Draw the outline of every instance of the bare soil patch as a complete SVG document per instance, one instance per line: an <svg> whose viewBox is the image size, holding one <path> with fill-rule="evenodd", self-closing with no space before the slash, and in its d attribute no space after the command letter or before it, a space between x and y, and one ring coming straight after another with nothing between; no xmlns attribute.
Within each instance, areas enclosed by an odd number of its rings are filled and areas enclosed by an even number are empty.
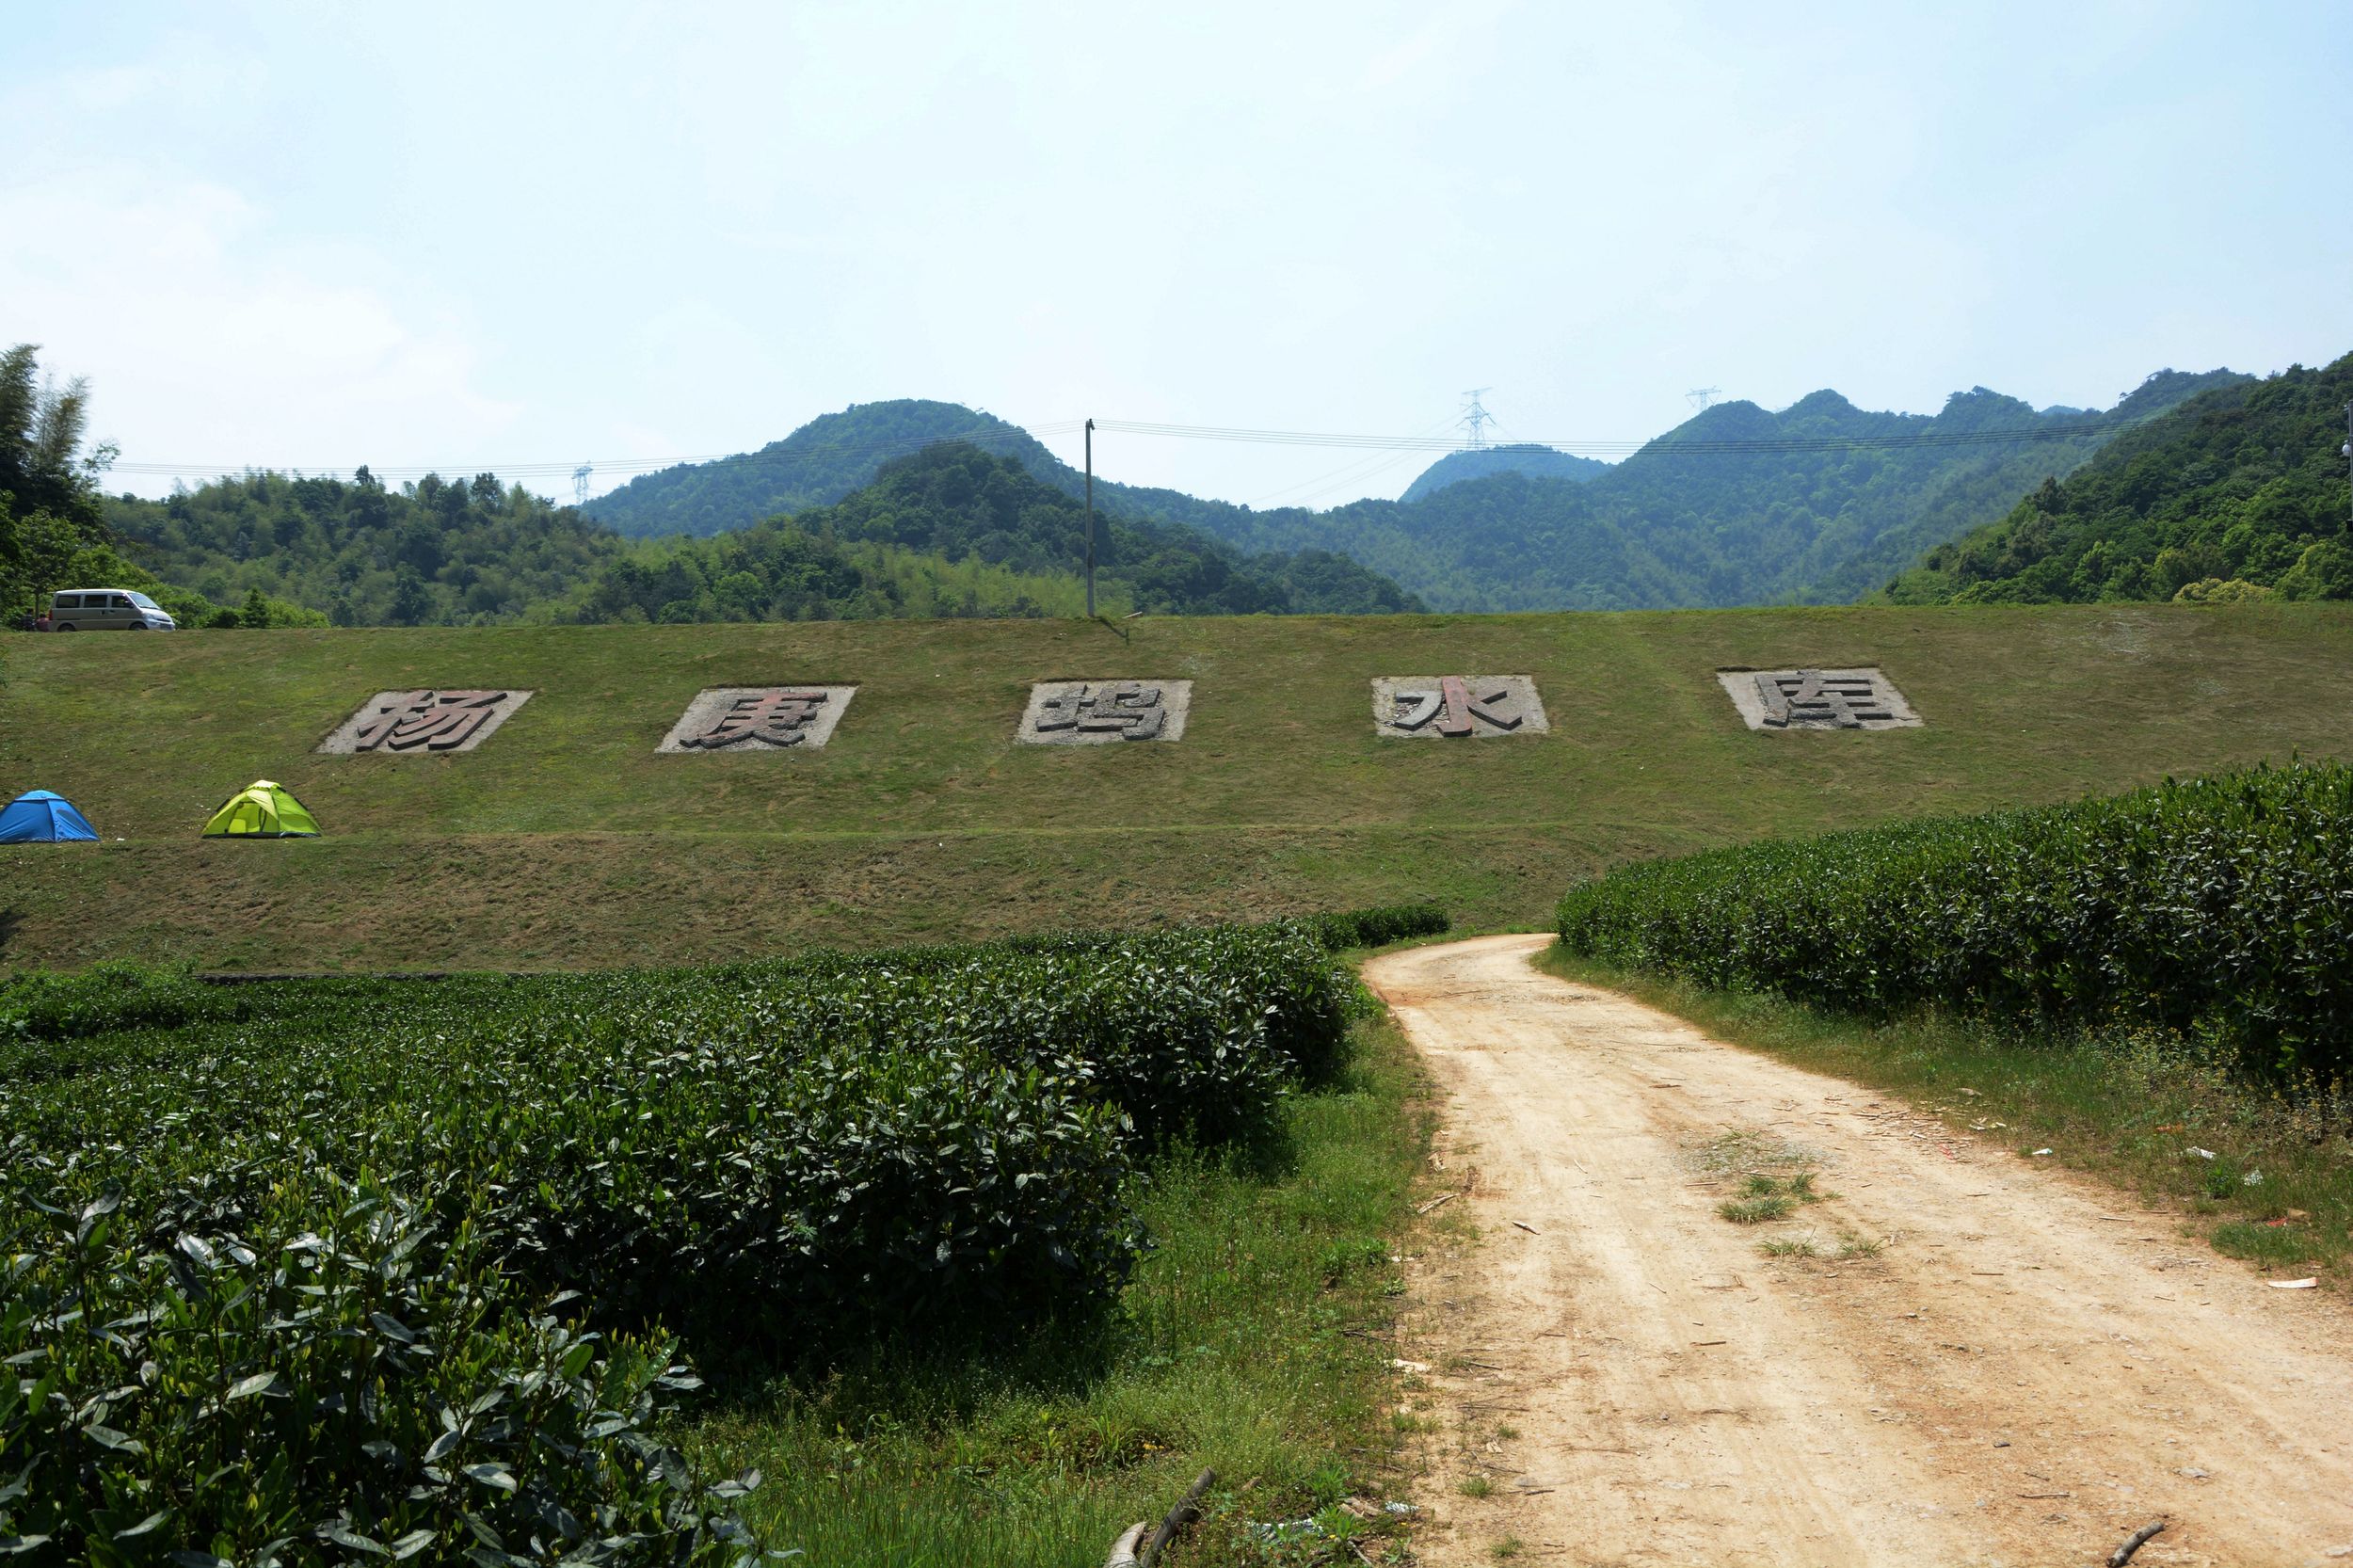
<svg viewBox="0 0 2353 1568"><path fill-rule="evenodd" d="M1482 1241L1418 1260L1402 1357L1428 1366L1401 1416L1422 1428L1442 1519L1422 1548L1430 1564L1493 1561L1496 1545L1516 1539L1521 1561L1593 1563L1833 1564L2098 1562L2143 1524L2169 1521L2134 1562L2252 1565L2353 1560L2353 1455L2343 1415L2353 1396L2353 1322L2326 1291L2279 1290L2124 1196L1973 1142L1870 1091L1741 1051L1622 996L1540 974L1526 963L1549 938L1513 936L1405 951L1371 960L1365 972L1428 1062L1444 1102L1437 1160ZM1725 1208L1779 1197L1784 1211L1736 1221Z"/></svg>

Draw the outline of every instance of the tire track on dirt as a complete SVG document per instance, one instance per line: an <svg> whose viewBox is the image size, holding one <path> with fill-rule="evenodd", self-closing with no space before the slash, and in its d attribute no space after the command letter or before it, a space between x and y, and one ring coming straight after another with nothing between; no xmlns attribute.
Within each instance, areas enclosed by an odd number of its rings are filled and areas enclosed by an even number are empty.
<svg viewBox="0 0 2353 1568"><path fill-rule="evenodd" d="M1588 1563L1837 1564L2098 1562L2132 1529L2162 1514L2171 1522L2137 1564L2353 1562L2353 1341L2342 1305L2314 1292L2279 1292L2118 1194L1974 1144L1867 1091L1735 1048L1616 994L1540 974L1527 961L1548 938L1514 936L1411 950L1371 959L1364 971L1429 1064L1444 1102L1439 1155L1484 1239L1475 1249L1419 1266L1404 1355L1425 1363L1445 1437L1432 1460L1442 1482L1490 1476L1492 1498L1449 1498L1422 1550L1431 1564L1484 1562L1495 1541L1518 1536L1526 1560ZM1733 1225L1716 1213L1741 1160L1814 1167L1825 1197L1777 1224ZM1758 1241L1810 1231L1833 1256L1768 1258Z"/></svg>

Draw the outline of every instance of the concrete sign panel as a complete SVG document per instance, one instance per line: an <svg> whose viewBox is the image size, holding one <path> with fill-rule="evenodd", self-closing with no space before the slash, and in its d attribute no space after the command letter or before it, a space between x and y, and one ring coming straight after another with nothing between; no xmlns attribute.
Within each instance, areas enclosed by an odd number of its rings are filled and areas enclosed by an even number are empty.
<svg viewBox="0 0 2353 1568"><path fill-rule="evenodd" d="M1376 734L1395 738L1464 739L1546 733L1549 725L1532 679L1525 675L1377 678L1371 682Z"/></svg>
<svg viewBox="0 0 2353 1568"><path fill-rule="evenodd" d="M387 754L429 755L472 751L484 743L534 694L528 689L433 689L379 692L315 749L327 755Z"/></svg>
<svg viewBox="0 0 2353 1568"><path fill-rule="evenodd" d="M1923 722L1890 680L1876 667L1860 668L1719 671L1718 677L1750 729L1835 728L1882 729L1919 727Z"/></svg>
<svg viewBox="0 0 2353 1568"><path fill-rule="evenodd" d="M852 686L795 686L758 688L727 687L707 689L696 697L658 747L660 753L754 752L823 749L858 688Z"/></svg>
<svg viewBox="0 0 2353 1568"><path fill-rule="evenodd" d="M1052 681L1034 684L1016 735L1020 743L1045 744L1089 744L1133 741L1180 741L1190 708L1192 681L1131 679L1087 681Z"/></svg>

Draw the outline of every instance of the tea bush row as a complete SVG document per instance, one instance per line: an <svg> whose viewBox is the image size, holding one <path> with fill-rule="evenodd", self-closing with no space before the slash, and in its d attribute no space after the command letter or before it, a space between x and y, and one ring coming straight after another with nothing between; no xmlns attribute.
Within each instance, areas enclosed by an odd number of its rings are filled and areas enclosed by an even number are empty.
<svg viewBox="0 0 2353 1568"><path fill-rule="evenodd" d="M1559 906L1559 934L1567 950L1729 988L1769 990L1830 1008L1881 1015L1927 1006L2016 1026L2120 1023L2166 1031L2224 1050L2255 1074L2341 1080L2353 1071L2353 771L2335 764L2302 764L2180 781L2065 806L1937 820L1710 852L1626 868L1572 889Z"/></svg>
<svg viewBox="0 0 2353 1568"><path fill-rule="evenodd" d="M1090 1308L1122 1282L1144 1240L1125 1198L1138 1158L1160 1140L1243 1135L1289 1086L1333 1061L1355 993L1305 927L1280 926L657 973L408 986L360 981L240 988L246 1017L79 1041L74 1070L0 1079L0 1254L13 1259L0 1302L0 1355L15 1358L17 1400L0 1407L0 1473L31 1465L41 1484L0 1490L0 1528L57 1560L335 1561L394 1557L705 1561L737 1550L724 1489L702 1487L648 1432L680 1380L664 1323L704 1357L809 1352L878 1332L956 1333Z"/></svg>
<svg viewBox="0 0 2353 1568"><path fill-rule="evenodd" d="M1443 908L1433 904L1421 904L1373 907L1310 918L1305 922L1326 946L1336 951L1377 947L1411 937L1444 934L1450 929L1450 919Z"/></svg>

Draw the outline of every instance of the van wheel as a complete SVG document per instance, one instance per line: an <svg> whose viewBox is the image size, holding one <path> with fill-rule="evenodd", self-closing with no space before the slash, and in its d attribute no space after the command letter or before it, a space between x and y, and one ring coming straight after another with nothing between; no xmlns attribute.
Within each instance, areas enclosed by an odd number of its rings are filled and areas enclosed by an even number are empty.
<svg viewBox="0 0 2353 1568"><path fill-rule="evenodd" d="M77 628L72 623L61 623L52 629L56 632L73 632Z"/></svg>
<svg viewBox="0 0 2353 1568"><path fill-rule="evenodd" d="M150 629L143 620L130 624L125 630L134 631L145 631Z"/></svg>

